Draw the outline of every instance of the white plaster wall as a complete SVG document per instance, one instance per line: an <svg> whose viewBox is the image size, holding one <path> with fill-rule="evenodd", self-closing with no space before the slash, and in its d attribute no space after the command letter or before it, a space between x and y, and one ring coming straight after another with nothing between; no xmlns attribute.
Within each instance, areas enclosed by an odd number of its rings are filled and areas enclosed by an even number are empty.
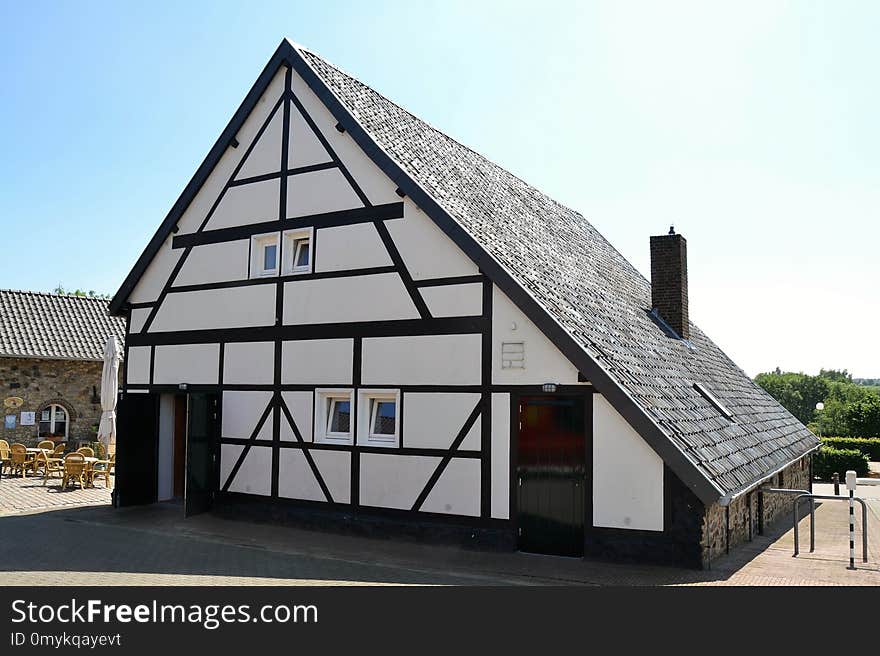
<svg viewBox="0 0 880 656"><path fill-rule="evenodd" d="M353 361L353 339L318 339L286 341L282 345L282 383L286 384L339 385L350 384L352 379Z"/></svg>
<svg viewBox="0 0 880 656"><path fill-rule="evenodd" d="M165 285L183 250L179 249L172 249L171 244L173 235L170 235L163 243L128 297L128 301L134 303L151 302L157 299Z"/></svg>
<svg viewBox="0 0 880 656"><path fill-rule="evenodd" d="M167 294L150 328L150 332L193 330L203 330L263 326L271 326L275 324L275 302L276 284L260 284L248 286L173 293Z"/></svg>
<svg viewBox="0 0 880 656"><path fill-rule="evenodd" d="M320 473L335 503L349 503L351 483L350 473L351 467L351 454L347 452L335 451L312 450L311 454Z"/></svg>
<svg viewBox="0 0 880 656"><path fill-rule="evenodd" d="M271 471L272 451L271 447L252 446L249 451L230 486L228 491L267 496L271 494ZM221 444L221 470L220 483L222 489L241 451L245 447L238 445Z"/></svg>
<svg viewBox="0 0 880 656"><path fill-rule="evenodd" d="M480 486L481 464L478 459L453 458L448 464L420 509L425 512L429 512L467 516L480 516L481 491Z"/></svg>
<svg viewBox="0 0 880 656"><path fill-rule="evenodd" d="M170 394L161 394L159 402L158 451L158 472L157 497L160 502L173 498L174 466L174 396Z"/></svg>
<svg viewBox="0 0 880 656"><path fill-rule="evenodd" d="M470 414L480 399L480 395L473 393L436 393L406 392L403 396L403 446L411 448L434 448L445 449L449 448ZM479 450L481 418L478 418L460 446L461 450Z"/></svg>
<svg viewBox="0 0 880 656"><path fill-rule="evenodd" d="M392 265L393 263L373 224L364 223L355 225L324 228L317 231L315 255L314 261L315 271L320 272L357 269Z"/></svg>
<svg viewBox="0 0 880 656"><path fill-rule="evenodd" d="M362 505L369 506L410 510L441 459L437 457L408 456L365 453L361 455L360 466L360 501Z"/></svg>
<svg viewBox="0 0 880 656"><path fill-rule="evenodd" d="M249 439L272 397L272 393L268 391L224 391L222 397L221 420L221 436L229 438ZM272 417L271 412L256 438L261 439L272 439Z"/></svg>
<svg viewBox="0 0 880 656"><path fill-rule="evenodd" d="M219 229L242 225L278 220L279 216L280 184L278 178L231 187L227 188L222 199L209 220L206 229L211 230Z"/></svg>
<svg viewBox="0 0 880 656"><path fill-rule="evenodd" d="M498 519L509 519L510 451L510 395L505 393L492 393L491 464L491 517Z"/></svg>
<svg viewBox="0 0 880 656"><path fill-rule="evenodd" d="M600 527L662 531L664 512L663 475L663 461L614 408L600 394L593 394L593 525Z"/></svg>
<svg viewBox="0 0 880 656"><path fill-rule="evenodd" d="M421 294L430 312L433 317L445 317L476 316L482 314L482 283L472 283L471 284L428 287L420 288Z"/></svg>
<svg viewBox="0 0 880 656"><path fill-rule="evenodd" d="M150 355L151 347L146 346L140 347L129 347L127 358L125 365L127 368L127 382L130 384L150 384Z"/></svg>
<svg viewBox="0 0 880 656"><path fill-rule="evenodd" d="M288 167L295 168L316 164L330 162L332 159L309 126L296 106L292 103L288 103L290 107L290 124L288 150Z"/></svg>
<svg viewBox="0 0 880 656"><path fill-rule="evenodd" d="M399 202L400 198L395 193L396 185L389 180L362 151L348 133L339 133L335 128L337 121L312 91L295 72L292 78L293 91L323 135L372 203L377 204Z"/></svg>
<svg viewBox="0 0 880 656"><path fill-rule="evenodd" d="M414 280L459 276L469 276L479 274L478 267L440 229L435 223L415 206L409 199L404 199L404 218L388 220L385 223L410 274Z"/></svg>
<svg viewBox="0 0 880 656"><path fill-rule="evenodd" d="M243 342L241 343L227 343L224 349L224 359L223 382L230 384L271 384L274 380L274 342Z"/></svg>
<svg viewBox="0 0 880 656"><path fill-rule="evenodd" d="M492 363L492 380L494 384L540 384L550 382L561 384L576 384L578 380L578 371L556 347L507 297L501 290L493 286L492 340L493 344ZM502 342L523 342L525 350L525 369L503 369L501 360Z"/></svg>
<svg viewBox="0 0 880 656"><path fill-rule="evenodd" d="M336 168L332 168L289 176L287 184L287 217L290 218L363 207L363 204L340 170Z"/></svg>
<svg viewBox="0 0 880 656"><path fill-rule="evenodd" d="M134 334L140 332L146 321L151 311L151 308L133 308L131 311L131 316L129 330L130 334Z"/></svg>
<svg viewBox="0 0 880 656"><path fill-rule="evenodd" d="M181 383L196 384L218 384L219 366L219 344L189 344L187 345L163 345L155 347L154 374L153 384L177 384Z"/></svg>
<svg viewBox="0 0 880 656"><path fill-rule="evenodd" d="M418 313L397 273L350 277L306 280L296 280L284 284L284 324L300 324L375 321L419 318Z"/></svg>
<svg viewBox="0 0 880 656"><path fill-rule="evenodd" d="M181 268L174 282L174 286L201 284L248 279L248 264L249 240L238 240L197 246L192 249Z"/></svg>
<svg viewBox="0 0 880 656"><path fill-rule="evenodd" d="M284 391L282 396L304 441L309 442L313 441L313 419L314 393L310 391ZM280 439L286 441L297 441L286 417L282 412L280 435Z"/></svg>
<svg viewBox="0 0 880 656"><path fill-rule="evenodd" d="M281 163L281 144L283 128L283 107L280 106L245 161L236 178L237 180L280 171Z"/></svg>
<svg viewBox="0 0 880 656"><path fill-rule="evenodd" d="M279 460L279 479L278 492L281 497L304 500L325 501L326 499L315 476L308 463L302 450L292 448L280 449Z"/></svg>
<svg viewBox="0 0 880 656"><path fill-rule="evenodd" d="M282 68L273 78L267 89L241 127L236 136L240 144L238 148L227 147L223 155L178 222L181 234L194 233L202 223L238 164L244 156L247 149L283 91L284 83L284 73ZM280 142L276 142L278 150L280 155Z"/></svg>
<svg viewBox="0 0 880 656"><path fill-rule="evenodd" d="M372 385L442 385L458 385L481 384L481 334L465 334L460 335L407 336L399 337L365 338L362 344L362 383Z"/></svg>

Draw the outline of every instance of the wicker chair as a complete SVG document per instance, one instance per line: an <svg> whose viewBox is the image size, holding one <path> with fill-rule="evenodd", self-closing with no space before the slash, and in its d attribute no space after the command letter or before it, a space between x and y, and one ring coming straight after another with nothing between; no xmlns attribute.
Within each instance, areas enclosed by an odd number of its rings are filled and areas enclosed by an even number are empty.
<svg viewBox="0 0 880 656"><path fill-rule="evenodd" d="M105 487L110 487L110 482L109 475L115 475L114 469L115 467L115 454L112 454L109 460L100 460L93 465L91 474L92 484L98 478L104 477L105 483Z"/></svg>
<svg viewBox="0 0 880 656"><path fill-rule="evenodd" d="M45 452L37 453L37 464L43 468L43 485L45 485L52 474L57 473L63 476L64 468L64 463L63 458L57 458L50 455Z"/></svg>
<svg viewBox="0 0 880 656"><path fill-rule="evenodd" d="M11 464L13 476L16 472L21 472L21 477L25 479L28 468L33 470L35 463L35 459L34 454L28 453L24 444L14 443L11 447Z"/></svg>
<svg viewBox="0 0 880 656"><path fill-rule="evenodd" d="M66 450L66 445L63 441L55 446L53 452L52 457L56 458L63 459L65 448Z"/></svg>
<svg viewBox="0 0 880 656"><path fill-rule="evenodd" d="M76 452L81 454L86 457L90 457L92 458L96 456L93 448L89 447L80 447Z"/></svg>
<svg viewBox="0 0 880 656"><path fill-rule="evenodd" d="M43 440L38 443L37 448L54 451L56 444L51 440Z"/></svg>
<svg viewBox="0 0 880 656"><path fill-rule="evenodd" d="M0 440L0 472L1 474L3 469L11 465L11 450L9 445L6 440Z"/></svg>
<svg viewBox="0 0 880 656"><path fill-rule="evenodd" d="M86 468L85 455L75 452L66 455L63 462L63 472L61 488L66 489L71 482L78 481L83 490L86 486Z"/></svg>

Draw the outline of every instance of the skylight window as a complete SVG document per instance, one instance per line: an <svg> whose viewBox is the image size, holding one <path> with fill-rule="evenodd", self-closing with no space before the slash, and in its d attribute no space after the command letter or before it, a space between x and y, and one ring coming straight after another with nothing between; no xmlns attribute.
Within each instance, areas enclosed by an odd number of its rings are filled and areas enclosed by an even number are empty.
<svg viewBox="0 0 880 656"><path fill-rule="evenodd" d="M730 421L734 420L733 414L728 410L726 406L721 403L703 384L695 382L693 386L715 409L727 419Z"/></svg>

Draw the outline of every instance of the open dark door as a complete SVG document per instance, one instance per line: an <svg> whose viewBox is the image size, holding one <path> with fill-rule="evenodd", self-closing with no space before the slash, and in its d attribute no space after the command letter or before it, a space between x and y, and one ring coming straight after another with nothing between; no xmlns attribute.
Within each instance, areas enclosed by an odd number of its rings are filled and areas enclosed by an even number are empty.
<svg viewBox="0 0 880 656"><path fill-rule="evenodd" d="M187 412L186 461L186 478L184 502L185 516L189 516L210 510L213 502L214 494L217 489L217 449L219 430L219 408L218 395L211 393L192 393L188 395Z"/></svg>
<svg viewBox="0 0 880 656"><path fill-rule="evenodd" d="M586 477L585 403L583 397L549 397L524 397L520 399L516 473L518 542L520 550L536 553L575 556L583 555Z"/></svg>
<svg viewBox="0 0 880 656"><path fill-rule="evenodd" d="M113 505L117 507L152 503L156 502L158 494L158 395L152 394L128 393L121 398L117 406L116 478L113 495Z"/></svg>

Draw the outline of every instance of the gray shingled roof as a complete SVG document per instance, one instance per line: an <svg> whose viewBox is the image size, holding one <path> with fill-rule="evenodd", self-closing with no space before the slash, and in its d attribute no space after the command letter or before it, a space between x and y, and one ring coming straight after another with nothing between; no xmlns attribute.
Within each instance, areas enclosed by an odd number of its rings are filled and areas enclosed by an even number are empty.
<svg viewBox="0 0 880 656"><path fill-rule="evenodd" d="M416 117L306 49L297 50L375 142L501 264L544 307L651 417L664 433L724 494L737 493L818 445L817 438L742 371L692 322L689 346L666 333L650 316L651 300L650 283L579 213L562 205ZM730 422L692 386L696 381L705 385L733 414Z"/></svg>
<svg viewBox="0 0 880 656"><path fill-rule="evenodd" d="M0 357L32 357L58 359L102 360L106 338L110 335L116 335L120 344L124 343L125 323L124 319L108 316L108 300L66 295L0 289Z"/></svg>

